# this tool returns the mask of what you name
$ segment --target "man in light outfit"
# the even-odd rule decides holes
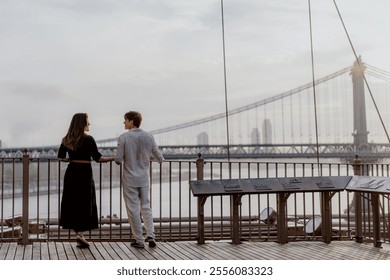
[[[124,115],[124,121],[125,129],[129,130],[118,137],[118,145],[115,160],[117,164],[123,163],[123,195],[127,211],[129,221],[135,241],[131,243],[131,247],[144,248],[144,243],[148,242],[150,247],[156,247],[154,231],[153,216],[150,206],[149,189],[150,191],[149,170],[151,157],[161,163],[164,159],[152,135],[140,128],[142,117],[139,112],[131,111]],[[143,231],[141,217],[141,213],[146,231],[146,239],[143,238]]]

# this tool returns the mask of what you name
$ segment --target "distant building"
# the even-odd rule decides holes
[[[197,139],[197,145],[209,145],[209,138],[207,133],[205,132],[201,132],[203,133],[198,134]]]
[[[2,148],[2,140],[0,140],[0,148]]]
[[[260,133],[258,129],[259,128],[253,128],[251,134],[251,144],[254,145],[259,145],[260,143]]]
[[[262,129],[263,135],[263,144],[272,144],[272,128],[271,121],[269,119],[265,119],[263,123]]]

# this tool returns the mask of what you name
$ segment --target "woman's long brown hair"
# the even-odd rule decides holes
[[[62,140],[62,144],[66,147],[71,150],[75,150],[85,133],[85,128],[87,124],[87,117],[88,117],[86,113],[78,113],[73,116],[68,131],[64,138]]]

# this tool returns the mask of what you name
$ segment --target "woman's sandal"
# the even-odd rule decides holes
[[[77,234],[76,239],[77,243],[78,243],[77,247],[82,248],[88,248],[90,246],[89,242],[85,239],[84,239],[83,235],[79,234]]]

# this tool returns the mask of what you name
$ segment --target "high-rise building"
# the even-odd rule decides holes
[[[207,133],[205,132],[201,132],[203,133],[198,134],[197,139],[197,144],[200,145],[209,145],[209,138]]]
[[[253,128],[251,134],[251,144],[254,145],[259,145],[260,143],[260,134],[258,128]]]
[[[263,123],[262,129],[263,135],[263,144],[272,144],[272,128],[271,121],[269,119],[265,119]]]

